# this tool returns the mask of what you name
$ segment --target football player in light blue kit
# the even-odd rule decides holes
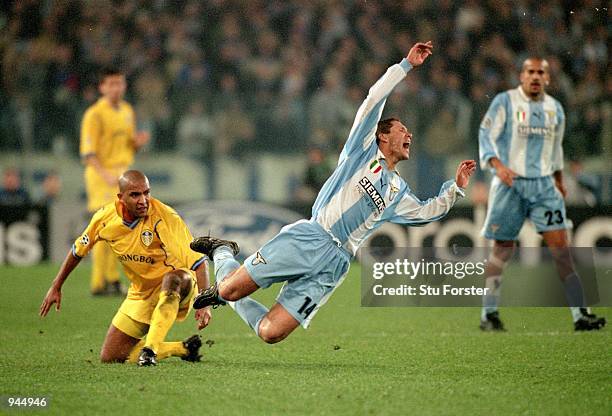
[[[479,150],[481,167],[490,169],[494,174],[490,190],[488,211],[483,230],[485,238],[495,240],[494,247],[485,272],[489,294],[484,296],[480,328],[484,330],[505,330],[497,309],[503,268],[512,255],[516,239],[525,220],[530,219],[553,255],[573,317],[575,330],[588,330],[599,329],[605,325],[605,319],[596,317],[586,309],[581,281],[574,268],[568,246],[568,238],[566,230],[565,189],[562,176],[563,160],[562,142],[565,128],[565,117],[563,108],[559,102],[545,93],[545,88],[550,82],[549,67],[546,60],[534,57],[524,60],[520,76],[520,85],[495,97],[481,123],[479,134]]]
[[[367,97],[360,107],[335,171],[324,185],[313,206],[311,219],[299,221],[283,228],[280,233],[240,265],[233,257],[239,252],[236,243],[211,237],[199,237],[191,243],[191,248],[213,258],[217,283],[198,295],[194,302],[194,308],[198,309],[210,305],[229,304],[264,342],[273,343],[283,340],[299,325],[307,327],[319,308],[324,304],[346,276],[352,258],[359,247],[374,230],[386,222],[420,225],[443,218],[463,192],[477,164],[473,160],[461,162],[456,173],[456,178],[443,184],[438,196],[422,202],[413,193],[395,169],[399,161],[408,159],[412,135],[398,119],[379,120],[387,97],[413,67],[421,65],[432,52],[431,41],[414,45],[405,59],[389,68],[386,72],[371,88]],[[255,291],[281,281],[286,282],[280,292],[276,304],[269,309],[247,296]]]

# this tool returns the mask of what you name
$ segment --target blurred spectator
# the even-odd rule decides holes
[[[212,147],[216,132],[214,122],[211,116],[205,112],[205,107],[202,101],[198,100],[192,102],[189,106],[186,113],[182,116],[178,124],[177,133],[178,144],[177,145],[177,151],[184,156],[200,161],[211,157]]]
[[[237,158],[243,158],[252,148],[252,144],[255,138],[255,124],[253,120],[241,105],[240,101],[233,101],[223,111],[219,111],[214,114],[215,124],[217,131],[216,137],[214,141],[215,155],[228,155]]]
[[[30,204],[30,197],[28,192],[22,185],[20,172],[15,168],[9,167],[3,171],[3,179],[2,188],[0,191],[0,204],[7,205],[15,205]]]
[[[588,156],[611,150],[603,143],[610,137],[609,64],[609,2],[594,0],[580,3],[557,0],[542,2],[527,1],[467,0],[357,2],[337,0],[310,2],[294,0],[281,1],[189,0],[178,2],[145,0],[97,1],[94,8],[85,0],[62,1],[14,1],[2,6],[8,19],[0,36],[0,147],[9,149],[49,151],[61,136],[67,143],[76,143],[80,115],[92,97],[93,74],[104,65],[127,67],[130,89],[128,95],[136,104],[137,118],[153,135],[152,150],[173,150],[181,140],[189,106],[195,101],[205,101],[215,119],[230,119],[221,115],[226,109],[238,115],[242,139],[223,141],[219,153],[237,153],[244,149],[300,153],[310,144],[338,149],[351,127],[355,108],[367,92],[367,88],[386,66],[400,60],[406,46],[417,40],[433,40],[435,63],[412,75],[391,95],[386,114],[401,117],[416,136],[416,147],[443,108],[453,115],[453,130],[472,152],[482,109],[494,95],[517,84],[517,67],[527,55],[540,54],[549,59],[552,75],[551,93],[566,106],[568,135],[584,136],[588,130]]]
[[[566,200],[569,204],[578,205],[586,205],[592,207],[601,203],[601,180],[597,176],[585,173],[582,162],[578,159],[573,159],[569,161],[568,171],[564,178],[564,182],[566,187],[567,193]]]
[[[52,203],[57,200],[62,188],[62,182],[60,177],[57,172],[51,170],[45,177],[42,183],[41,188],[40,195],[37,199],[37,202],[41,204],[48,205]]]
[[[308,152],[308,162],[302,183],[302,186],[297,189],[295,197],[298,202],[306,204],[314,202],[315,199],[319,191],[333,172],[333,167],[326,158],[322,149],[318,147],[311,147]]]

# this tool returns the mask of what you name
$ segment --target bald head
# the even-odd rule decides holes
[[[147,215],[150,201],[150,190],[148,178],[141,172],[136,170],[128,170],[121,175],[119,179],[119,192],[118,197],[127,210],[129,215],[132,219],[145,217]]]
[[[137,170],[128,170],[121,175],[118,181],[119,185],[119,189],[120,193],[124,193],[130,185],[140,183],[146,183],[147,187],[149,183],[148,178],[141,172]]]
[[[541,65],[546,72],[548,72],[549,68],[549,64],[547,60],[543,58],[537,57],[531,57],[524,60],[521,70],[521,71],[525,71],[529,66],[536,65]]]

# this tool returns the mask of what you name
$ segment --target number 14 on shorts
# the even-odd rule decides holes
[[[299,314],[303,314],[305,319],[312,313],[315,308],[317,304],[316,303],[312,303],[312,299],[310,297],[306,296],[303,304],[298,311]]]

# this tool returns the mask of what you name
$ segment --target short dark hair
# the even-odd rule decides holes
[[[389,118],[382,120],[380,120],[377,125],[376,134],[375,132],[377,146],[379,144],[380,140],[379,135],[382,134],[387,134],[390,132],[390,128],[393,126],[393,122],[395,121],[399,122],[400,120],[396,118],[392,117],[393,118]]]
[[[125,75],[124,70],[123,72],[120,68],[113,66],[105,66],[99,71],[98,78],[98,84],[101,84],[106,78],[110,76]]]

